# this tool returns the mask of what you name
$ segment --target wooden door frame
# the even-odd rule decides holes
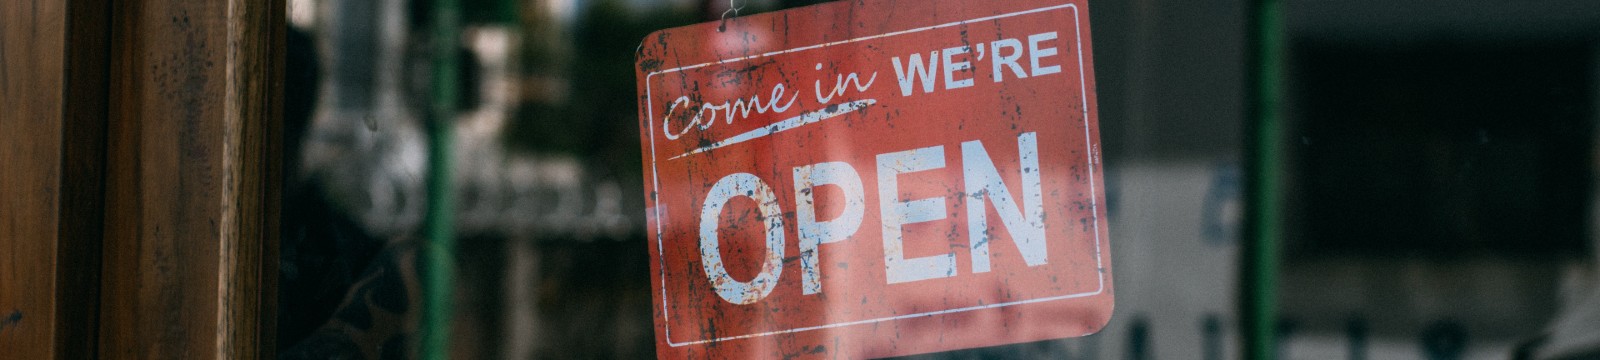
[[[103,208],[102,204],[107,76],[107,8],[80,1],[29,1],[0,2],[0,349],[9,356],[38,359],[61,358],[90,358],[95,356]]]
[[[270,358],[274,349],[279,198],[282,177],[281,150],[285,5],[283,0],[19,0],[0,3],[0,352],[20,358]]]

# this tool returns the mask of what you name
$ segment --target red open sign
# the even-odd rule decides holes
[[[795,355],[889,356],[1086,335],[1097,331],[1110,319],[1113,301],[1088,24],[1083,0],[983,1],[936,0],[903,2],[870,0],[833,3],[660,31],[646,37],[639,53],[640,111],[658,352],[663,357],[785,357]]]

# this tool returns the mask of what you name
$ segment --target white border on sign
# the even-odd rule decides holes
[[[650,130],[652,180],[654,189],[651,196],[656,197],[660,190],[655,139],[654,112],[650,80],[657,75],[695,69],[713,65],[719,65],[857,42],[901,35],[1011,17],[1072,8],[1077,46],[1081,96],[1083,103],[1081,108],[1085,131],[1086,151],[1089,172],[1091,208],[1094,218],[1095,252],[1099,284],[1096,291],[1010,302],[999,303],[944,310],[822,325],[677,343],[672,341],[670,316],[665,275],[662,217],[662,207],[658,202],[652,208],[656,221],[656,239],[658,250],[658,270],[660,276],[665,337],[669,346],[676,347],[801,332],[963,312],[1094,296],[1104,293],[1106,274],[1104,270],[1098,202],[1095,180],[1095,158],[1089,128],[1087,77],[1084,67],[1083,38],[1080,12],[1075,4],[1064,4],[901,31],[790,49],[743,57],[734,58],[652,72],[646,76],[646,86],[647,126]]]

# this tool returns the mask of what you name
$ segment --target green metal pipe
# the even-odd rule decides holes
[[[433,71],[432,102],[428,116],[429,150],[427,181],[428,203],[426,218],[426,242],[422,252],[423,260],[423,312],[420,326],[419,359],[440,360],[448,358],[452,305],[454,270],[454,198],[451,177],[453,126],[459,94],[458,52],[461,29],[461,13],[459,0],[432,0],[432,52]]]
[[[1247,206],[1245,236],[1241,250],[1240,317],[1244,359],[1257,360],[1277,358],[1276,322],[1276,295],[1282,227],[1282,188],[1284,169],[1282,155],[1285,133],[1281,109],[1285,41],[1281,0],[1250,0],[1247,15],[1249,19],[1247,113],[1247,173],[1249,177],[1246,183]]]

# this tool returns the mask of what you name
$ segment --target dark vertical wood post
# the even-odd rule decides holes
[[[108,8],[99,2],[22,0],[0,3],[0,350],[6,358],[95,358],[100,252],[100,224],[105,121],[106,18]]]
[[[232,333],[224,335],[223,353],[230,358],[256,357],[273,360],[275,351],[279,222],[281,211],[281,184],[283,177],[283,91],[285,78],[286,34],[286,5],[283,0],[229,0],[228,24],[229,86],[226,124],[229,128],[225,142],[232,150],[227,158],[234,166],[227,167],[233,188],[225,199],[224,213],[233,215],[223,240],[224,248],[220,255],[230,273],[224,274],[223,305],[229,313],[222,318]]]
[[[189,1],[185,0],[133,0],[116,2],[112,22],[111,71],[103,282],[100,345],[102,355],[117,358],[250,359],[270,356],[276,272],[277,204],[281,110],[284,3],[280,0]]]
[[[0,80],[4,87],[0,99],[0,133],[6,134],[6,141],[0,141],[0,166],[4,172],[0,180],[0,252],[6,254],[0,260],[0,335],[0,346],[21,357],[44,358],[52,356],[53,348],[41,345],[53,342],[57,320],[53,308],[54,274],[57,234],[62,128],[61,110],[64,103],[60,85],[63,81],[64,5],[58,2],[8,1],[0,5]]]
[[[284,4],[281,0],[232,0],[213,2],[170,0],[91,1],[87,0],[19,0],[0,3],[0,353],[0,357],[25,359],[92,358],[254,358],[271,356],[275,297],[282,74]]]
[[[109,79],[110,5],[103,1],[68,0],[65,99],[64,116],[65,120],[62,171],[61,203],[57,263],[57,290],[55,294],[62,328],[56,343],[58,358],[85,359],[97,357],[98,330],[104,211],[106,142]]]

